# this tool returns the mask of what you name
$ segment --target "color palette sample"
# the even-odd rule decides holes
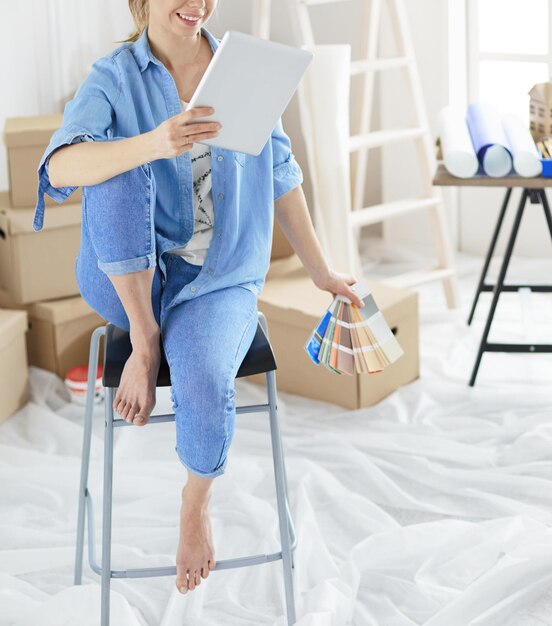
[[[365,307],[359,308],[346,297],[337,294],[305,345],[305,350],[313,362],[317,365],[321,363],[336,374],[372,373],[379,372],[405,354],[378,307],[371,293],[363,281],[359,281],[350,287],[365,303]]]

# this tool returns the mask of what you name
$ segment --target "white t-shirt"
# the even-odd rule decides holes
[[[185,246],[171,249],[169,253],[180,255],[190,263],[197,265],[202,265],[206,257],[212,236],[214,223],[214,211],[212,197],[211,159],[210,146],[194,142],[189,152],[191,160],[193,177],[194,234]],[[181,100],[182,105],[188,105],[185,101]]]

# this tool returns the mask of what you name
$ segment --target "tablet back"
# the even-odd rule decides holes
[[[287,106],[314,54],[310,52],[236,31],[227,31],[220,43],[189,103],[185,110],[198,106],[212,106],[215,111],[213,115],[194,119],[194,121],[219,121],[222,125],[218,136],[197,142],[257,156],[266,144],[279,118]]]

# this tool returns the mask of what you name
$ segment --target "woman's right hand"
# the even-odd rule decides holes
[[[153,160],[175,157],[191,149],[194,142],[215,137],[222,125],[217,122],[196,122],[190,123],[194,118],[212,115],[215,110],[211,107],[193,107],[192,109],[182,112],[164,121],[155,129],[149,132],[152,142]]]

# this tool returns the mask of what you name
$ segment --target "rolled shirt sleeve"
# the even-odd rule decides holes
[[[50,181],[48,167],[49,159],[54,151],[64,145],[85,141],[106,141],[112,136],[113,114],[113,107],[120,93],[121,83],[115,63],[110,58],[102,58],[94,63],[89,74],[78,88],[73,98],[65,106],[61,128],[57,129],[52,135],[49,143],[41,158],[37,171],[38,179],[37,201],[32,229],[38,231],[43,227],[45,206],[44,201],[44,192],[57,202],[61,203],[76,190],[78,186],[53,187]]]
[[[280,117],[271,135],[273,162],[274,201],[303,182],[303,173],[293,154],[290,139],[283,129],[282,120]]]

